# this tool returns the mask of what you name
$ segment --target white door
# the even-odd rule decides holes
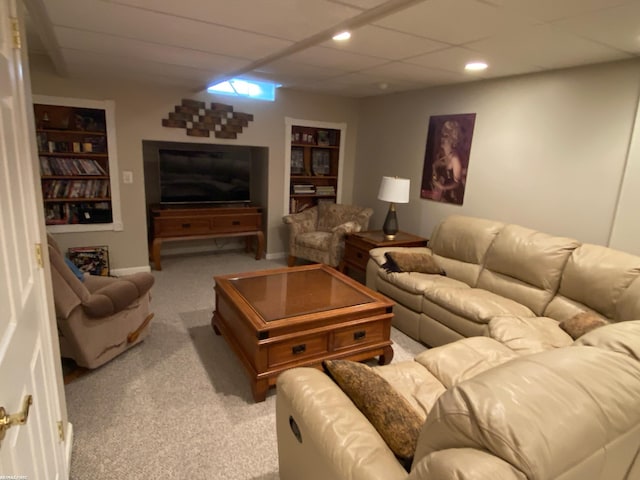
[[[21,411],[26,396],[33,396],[26,424],[9,428],[0,443],[0,477],[13,475],[35,480],[68,479],[67,448],[71,432],[67,422],[59,354],[52,303],[48,254],[43,249],[40,261],[37,254],[37,245],[42,244],[46,248],[41,192],[36,187],[38,175],[34,153],[35,142],[30,85],[24,40],[23,27],[16,0],[0,0],[0,404],[9,415]]]

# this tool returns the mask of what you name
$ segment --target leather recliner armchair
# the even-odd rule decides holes
[[[97,368],[143,340],[149,333],[148,326],[153,316],[150,312],[150,289],[154,282],[154,277],[147,271],[119,277],[110,277],[85,274],[82,282],[67,264],[55,239],[48,234],[48,244],[54,300],[60,344],[61,357],[74,359],[78,366],[93,369]]]

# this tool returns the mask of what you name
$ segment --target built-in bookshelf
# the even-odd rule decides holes
[[[117,230],[121,229],[117,182],[117,166],[113,125],[112,102],[107,102],[49,97],[34,97],[34,115],[45,219],[46,225],[56,231]]]
[[[291,213],[300,212],[321,202],[337,202],[339,193],[341,164],[341,159],[343,151],[344,126],[340,124],[326,124],[322,122],[315,124],[311,122],[288,119],[288,134],[287,138],[290,145],[289,166],[289,194],[287,198],[287,210]]]

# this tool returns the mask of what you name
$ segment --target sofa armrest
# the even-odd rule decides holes
[[[431,249],[426,247],[379,247],[370,250],[370,259],[376,262],[378,266],[382,266],[387,260],[385,256],[386,252],[402,252],[413,253],[428,254],[432,254]]]
[[[471,448],[451,448],[434,452],[414,462],[411,473],[407,480],[426,480],[430,479],[437,480],[445,479],[468,480],[526,480],[527,478],[522,472],[500,458],[485,451]]]
[[[381,479],[390,480],[407,478],[407,473],[372,425],[335,383],[321,371],[311,368],[295,368],[282,373],[277,379],[276,418],[280,479],[285,480],[324,480],[328,479],[369,480]],[[299,441],[296,437],[295,428],[299,431]]]
[[[86,314],[92,317],[100,318],[112,315],[127,308],[149,291],[154,282],[154,276],[147,272],[142,272],[117,278],[103,277],[102,279],[92,278],[86,278],[91,286],[91,292],[88,298],[82,300],[82,305]]]

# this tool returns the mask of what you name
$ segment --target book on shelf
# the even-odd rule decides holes
[[[293,193],[296,194],[314,194],[315,192],[315,186],[312,184],[293,184]]]
[[[319,195],[329,195],[327,196],[335,195],[335,187],[331,185],[327,186],[320,185],[316,187],[316,194]]]
[[[327,150],[313,149],[312,152],[312,170],[314,175],[329,175],[330,171],[330,154]]]

